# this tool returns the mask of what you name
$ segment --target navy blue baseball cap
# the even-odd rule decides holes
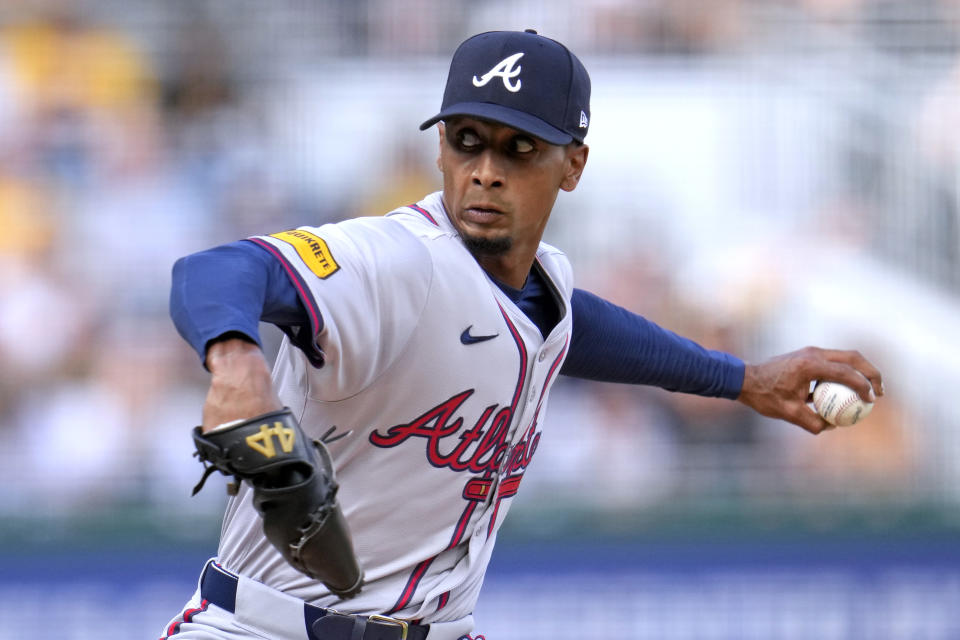
[[[442,120],[455,116],[469,116],[506,125],[554,144],[563,145],[575,140],[583,142],[589,127],[590,78],[580,60],[561,43],[528,30],[523,32],[497,31],[478,34],[464,41],[453,55],[442,102],[441,111],[419,127],[423,130]]]

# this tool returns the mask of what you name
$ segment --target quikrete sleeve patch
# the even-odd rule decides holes
[[[305,264],[318,278],[326,279],[340,268],[330,252],[328,247],[323,239],[309,232],[301,230],[289,230],[270,235],[286,242],[293,246]]]

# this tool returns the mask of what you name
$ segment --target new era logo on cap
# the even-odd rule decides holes
[[[471,116],[503,124],[556,144],[566,144],[574,140],[582,142],[589,126],[590,80],[585,68],[576,56],[560,43],[529,30],[524,32],[488,32],[471,37],[461,44],[452,59],[440,112],[419,127],[425,129],[439,121],[454,116]]]

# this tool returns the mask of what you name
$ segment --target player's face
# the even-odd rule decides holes
[[[571,191],[576,187],[586,161],[588,149],[585,145],[554,145],[509,127],[467,117],[457,117],[440,124],[440,149],[438,164],[444,179],[444,203],[454,225],[469,249],[494,276],[511,281],[489,266],[495,263],[514,274],[522,272],[524,278],[528,272],[559,190]]]

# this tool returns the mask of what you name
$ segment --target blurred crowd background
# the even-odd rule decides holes
[[[482,30],[534,28],[577,51],[593,77],[590,163],[578,190],[560,196],[547,239],[569,253],[581,285],[702,343],[755,360],[808,345],[859,349],[884,371],[887,393],[864,424],[814,438],[787,424],[760,419],[736,403],[687,397],[658,390],[560,380],[550,407],[542,444],[503,534],[505,542],[587,536],[625,539],[827,535],[949,540],[960,533],[960,407],[953,395],[960,386],[960,7],[956,0],[407,0],[169,0],[3,0],[0,4],[0,475],[0,536],[9,546],[96,548],[214,547],[224,498],[215,489],[188,497],[199,473],[188,431],[198,420],[208,375],[166,316],[170,267],[180,255],[250,235],[386,212],[440,188],[435,134],[416,127],[438,109],[450,54],[462,39]],[[0,616],[43,607],[9,578],[7,592],[21,594]],[[276,349],[278,333],[264,327],[268,350]],[[665,626],[649,637],[708,637],[668,633]]]

